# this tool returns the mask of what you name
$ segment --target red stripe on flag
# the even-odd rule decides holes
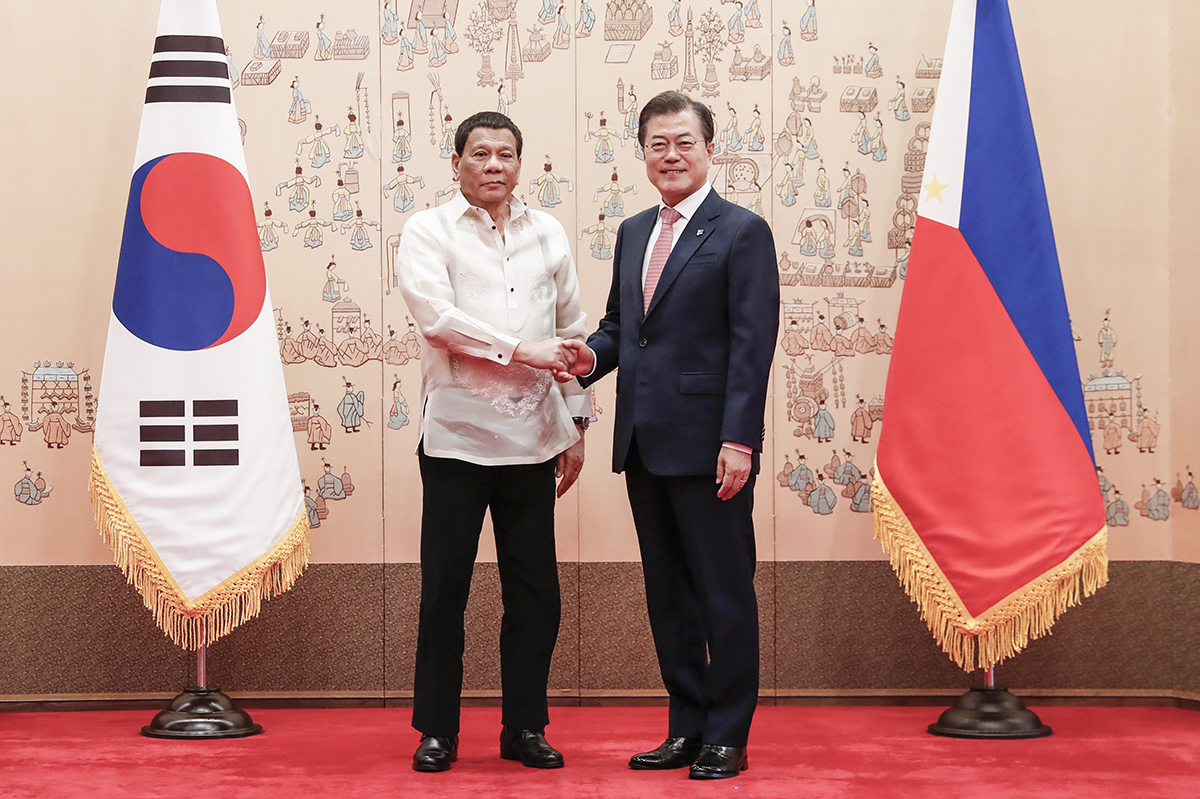
[[[1105,525],[1093,462],[1077,430],[1022,339],[959,230],[918,217],[888,376],[877,461],[881,478],[972,616],[980,615],[1008,595],[1066,560]]]

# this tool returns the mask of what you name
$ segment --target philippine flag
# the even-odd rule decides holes
[[[163,0],[145,100],[112,303],[89,487],[97,523],[117,562],[166,633],[180,646],[194,648],[210,643],[259,611],[262,600],[288,589],[308,563],[308,521],[238,123],[215,0]]]
[[[1107,575],[1105,518],[1044,185],[1009,12],[1005,0],[955,0],[887,384],[873,491],[876,535],[942,648],[964,669],[986,668],[1021,650],[1030,640],[1046,632],[1065,609],[1106,583]]]

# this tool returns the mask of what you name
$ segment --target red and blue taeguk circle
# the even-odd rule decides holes
[[[174,153],[147,162],[133,175],[114,293],[113,311],[122,324],[139,339],[170,350],[194,351],[222,344],[243,333],[260,314],[266,293],[266,281],[250,192],[242,174],[227,161],[204,153]]]

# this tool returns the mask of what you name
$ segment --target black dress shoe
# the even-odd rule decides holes
[[[500,755],[502,759],[519,761],[528,767],[547,769],[560,768],[564,766],[563,755],[546,741],[543,732],[534,730],[520,730],[507,727],[502,728],[500,739]]]
[[[668,737],[663,744],[653,750],[634,755],[629,762],[630,768],[641,770],[663,770],[683,768],[691,765],[695,760],[701,749],[702,745],[700,739],[689,739],[681,737]]]
[[[413,756],[413,770],[425,772],[439,772],[449,770],[452,762],[457,761],[458,736],[450,737],[438,737],[423,735],[420,743]]]
[[[737,776],[739,772],[748,768],[748,761],[745,747],[718,746],[705,744],[690,768],[689,779],[723,779]]]

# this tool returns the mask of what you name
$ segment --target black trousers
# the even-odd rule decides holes
[[[550,664],[559,628],[561,608],[554,535],[555,460],[529,465],[482,466],[455,459],[430,457],[420,448],[418,455],[423,487],[423,509],[421,535],[421,598],[415,673],[413,727],[426,735],[448,737],[459,733],[464,647],[464,615],[485,511],[490,507],[495,535],[504,610],[500,636],[503,724],[520,729],[543,730],[548,722],[547,687]]]
[[[754,474],[737,495],[726,501],[718,499],[714,476],[658,476],[646,471],[634,442],[625,466],[626,482],[642,557],[649,617],[663,681],[669,695],[669,736],[699,739],[714,745],[745,747],[758,697],[759,675],[759,631],[757,602],[753,581],[756,559],[752,519]]]

